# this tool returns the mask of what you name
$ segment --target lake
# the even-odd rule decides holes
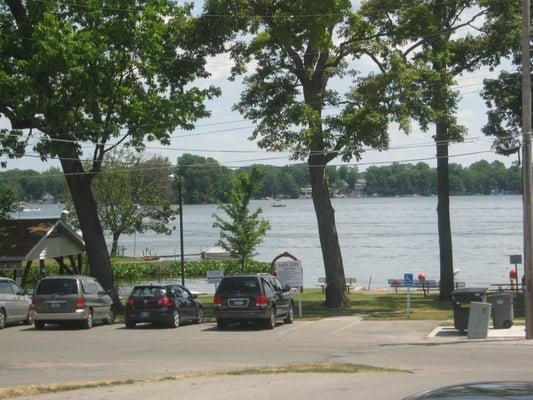
[[[346,277],[357,277],[361,286],[367,286],[372,276],[372,288],[386,287],[388,278],[401,278],[405,272],[415,273],[425,272],[427,279],[439,279],[439,259],[437,225],[437,197],[404,197],[400,198],[343,198],[333,199]],[[509,271],[509,254],[522,254],[522,196],[466,196],[451,198],[451,210],[454,256],[454,268],[460,270],[456,278],[472,286],[508,281]],[[272,201],[263,200],[253,201],[251,207],[261,207],[264,212],[263,216],[270,221],[271,227],[258,251],[256,259],[269,262],[278,254],[288,251],[302,260],[304,271],[304,282],[307,287],[316,287],[318,278],[324,275],[315,214],[311,199],[283,200],[284,207],[272,207]],[[184,254],[197,254],[202,250],[215,244],[218,239],[219,232],[212,228],[212,214],[218,212],[216,205],[184,205]],[[179,254],[179,223],[177,219],[170,225],[175,228],[170,235],[159,235],[152,232],[121,237],[119,244],[125,247],[124,255],[137,256],[149,252],[153,255]],[[57,205],[39,205],[40,211],[18,213],[22,218],[35,217],[57,217],[60,211]]]

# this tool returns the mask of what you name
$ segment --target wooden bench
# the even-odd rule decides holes
[[[349,277],[345,278],[345,291],[346,293],[350,293],[350,292],[353,287],[354,289],[357,282],[357,279],[352,277]],[[322,293],[326,292],[325,291],[326,286],[327,288],[326,278],[322,277],[318,277],[318,285],[321,289]]]
[[[439,283],[435,280],[413,280],[413,288],[421,289],[425,296],[431,290],[435,289],[439,289]],[[395,289],[395,293],[397,293],[399,288],[405,287],[404,279],[388,279],[388,283],[390,287]]]

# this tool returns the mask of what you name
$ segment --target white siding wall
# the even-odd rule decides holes
[[[83,252],[82,250],[76,242],[69,237],[62,233],[60,236],[54,237],[49,237],[33,250],[26,259],[32,260],[43,259],[51,259],[62,256],[75,255]]]

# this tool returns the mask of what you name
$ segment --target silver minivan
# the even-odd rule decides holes
[[[8,323],[21,322],[28,324],[32,324],[31,315],[31,301],[22,288],[13,280],[8,278],[0,277],[0,329],[3,329]]]
[[[40,280],[37,285],[32,300],[32,314],[36,330],[44,329],[46,323],[57,324],[76,323],[86,329],[90,329],[95,321],[99,320],[106,324],[114,324],[115,314],[111,297],[107,294],[97,280],[91,277],[83,276],[52,276]]]

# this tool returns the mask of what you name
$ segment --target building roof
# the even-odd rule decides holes
[[[66,238],[83,251],[84,245],[83,239],[67,224],[59,218],[52,219],[17,219],[0,221],[0,260],[27,260],[32,251],[43,244],[46,240],[59,235]]]

